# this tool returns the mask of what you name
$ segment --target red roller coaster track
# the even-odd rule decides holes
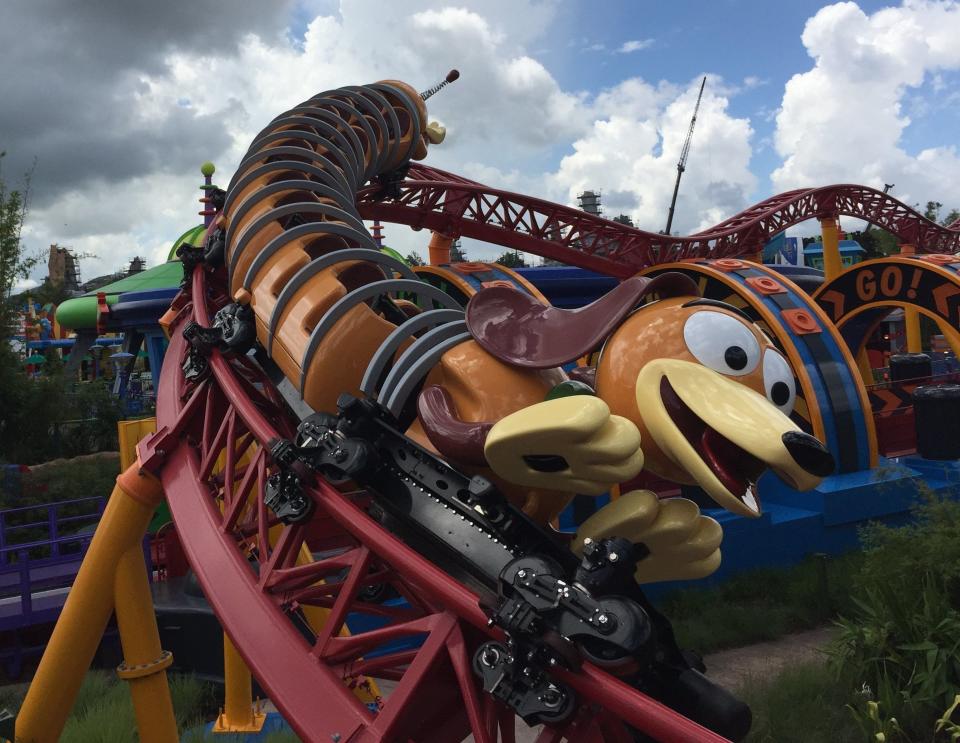
[[[190,349],[181,330],[191,318],[205,327],[227,298],[210,283],[208,271],[198,266],[192,276],[190,301],[181,305],[160,383],[158,402],[158,434],[141,445],[141,462],[168,456],[161,475],[186,554],[219,620],[270,697],[303,741],[357,743],[448,743],[472,734],[476,743],[514,743],[514,714],[482,691],[469,659],[480,640],[501,635],[489,625],[476,595],[373,521],[363,508],[364,494],[339,492],[320,478],[308,488],[318,508],[309,532],[305,525],[283,525],[265,504],[266,477],[274,467],[268,452],[271,441],[292,435],[288,417],[274,388],[247,356],[229,358],[213,350],[207,376],[190,382],[178,372]],[[555,727],[548,725],[538,734],[537,743],[629,743],[634,740],[627,724],[665,743],[721,743],[725,740],[587,662],[578,673],[555,670],[579,695],[580,706],[571,719]],[[363,674],[397,682],[394,690],[374,713],[350,692]],[[388,585],[408,602],[407,606],[372,604],[362,598],[363,586]],[[381,617],[382,626],[344,635],[341,631],[349,613]],[[309,606],[330,611],[322,626],[312,628],[297,617]],[[312,548],[326,555],[313,562],[298,560],[306,539]],[[419,638],[422,644],[383,648],[393,640]]]
[[[729,258],[755,253],[773,236],[791,226],[812,218],[849,216],[865,220],[892,233],[921,252],[944,253],[960,252],[960,220],[949,227],[940,226],[887,194],[865,186],[845,184],[785,192],[761,202],[703,232],[681,237],[646,232],[575,209],[532,197],[494,189],[441,170],[414,163],[395,198],[381,199],[377,189],[367,189],[358,195],[358,210],[363,217],[434,230],[452,236],[464,236],[521,250],[613,276],[627,277],[651,265],[686,259],[703,258]]]

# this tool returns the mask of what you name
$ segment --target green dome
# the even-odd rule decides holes
[[[202,164],[200,168],[201,173],[206,177],[209,177],[213,175],[215,171],[215,166],[212,162],[208,161]]]
[[[195,245],[199,245],[204,235],[206,228],[202,223],[184,232],[174,243],[167,256],[167,261],[179,260],[176,256],[176,250],[185,242]]]

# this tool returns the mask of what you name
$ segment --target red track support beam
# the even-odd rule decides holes
[[[377,189],[368,189],[357,196],[361,217],[406,224],[416,229],[430,229],[445,235],[464,236],[532,253],[623,279],[651,265],[687,259],[726,258],[755,255],[770,238],[789,227],[807,220],[845,215],[863,219],[917,246],[919,252],[948,253],[960,252],[960,223],[943,228],[889,195],[865,186],[846,184],[785,192],[759,203],[705,231],[680,238],[642,231],[569,207],[492,188],[434,168],[413,164],[397,198],[380,201]]]

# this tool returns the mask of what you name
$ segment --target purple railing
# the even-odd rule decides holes
[[[76,539],[60,539],[65,531],[69,537],[71,532],[98,523],[106,503],[105,497],[89,497],[66,501],[8,509],[0,511],[0,570],[19,559],[10,561],[10,556],[26,551],[31,560],[57,560],[62,556],[72,561],[78,560],[78,551],[63,552],[60,545],[76,543]],[[89,535],[77,535],[89,539]]]
[[[100,519],[107,499],[101,497],[91,497],[34,506],[28,506],[0,511],[0,632],[6,637],[0,655],[11,678],[18,676],[25,656],[41,652],[43,646],[25,642],[21,630],[34,626],[52,623],[58,617],[80,566],[84,554],[93,536],[94,528]]]

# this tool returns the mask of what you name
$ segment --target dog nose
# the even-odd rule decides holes
[[[834,458],[821,442],[811,435],[798,431],[788,431],[782,435],[782,442],[796,463],[807,472],[819,477],[824,477],[833,473],[835,466]]]

